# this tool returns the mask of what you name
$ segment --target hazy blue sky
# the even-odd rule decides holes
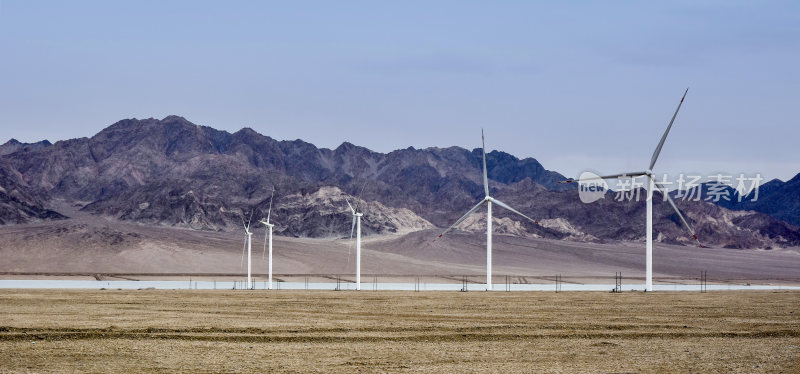
[[[384,152],[409,146],[480,146],[480,127],[486,128],[487,147],[537,159],[546,167],[574,177],[585,168],[611,172],[644,168],[685,87],[692,87],[656,168],[660,172],[760,172],[768,178],[790,178],[800,171],[800,73],[800,1],[579,2],[357,1],[288,2],[68,1],[49,2],[0,0],[0,143],[12,137],[25,141],[55,140],[92,135],[119,119],[181,115],[196,123],[232,131],[247,126],[278,139],[302,139],[330,149],[346,141]]]

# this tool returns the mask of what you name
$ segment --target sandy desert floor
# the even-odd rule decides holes
[[[104,291],[0,290],[0,372],[469,372],[798,372],[800,368],[800,292],[625,293],[579,292],[521,292],[515,293],[449,292],[216,291]]]
[[[243,236],[236,232],[211,232],[117,222],[95,217],[84,217],[79,219],[0,227],[0,279],[73,278],[112,280],[192,279],[241,280],[246,272],[242,259]],[[514,283],[551,283],[555,274],[561,274],[565,282],[613,284],[615,272],[622,272],[626,283],[643,283],[645,262],[644,243],[632,242],[598,244],[494,235],[493,265],[496,284],[504,281],[507,274]],[[365,237],[362,251],[362,273],[366,283],[378,276],[380,282],[413,282],[417,275],[431,282],[460,282],[463,276],[471,276],[471,281],[485,283],[485,236],[481,233],[456,233],[434,243],[439,230],[428,230],[393,236]],[[680,246],[657,243],[654,250],[654,276],[657,283],[697,283],[702,271],[707,271],[710,283],[798,285],[800,280],[800,249],[745,250]],[[274,272],[279,280],[303,282],[306,276],[334,282],[338,276],[349,282],[355,272],[355,251],[350,241],[343,239],[311,239],[276,237],[274,241]],[[263,237],[262,231],[254,237],[253,272],[263,281],[267,265],[262,255]]]

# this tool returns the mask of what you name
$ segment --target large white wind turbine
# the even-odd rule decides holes
[[[667,200],[697,242],[700,247],[702,247],[694,229],[686,220],[669,195],[667,188],[662,184],[654,181],[652,169],[656,162],[675,119],[688,92],[687,88],[676,109],[652,156],[647,170],[575,180],[570,180],[559,183],[569,183],[603,179],[629,178],[633,178],[641,176],[646,176],[648,181],[648,192],[646,202],[646,291],[653,291],[652,273],[653,229],[652,202],[653,191],[657,187],[661,190]]]
[[[353,219],[351,229],[350,240],[353,236],[353,231],[355,228],[356,234],[356,290],[360,290],[360,282],[361,274],[360,270],[361,256],[361,218],[364,214],[359,210],[360,206],[359,201],[356,201],[356,206],[351,205],[349,201],[345,198],[348,206],[353,216]]]
[[[273,186],[267,218],[258,221],[266,226],[265,239],[264,250],[266,251],[268,241],[269,252],[268,257],[268,289],[270,290],[273,288],[272,275],[273,264],[272,259],[272,239],[273,229],[274,225],[270,223],[271,209],[275,190]],[[262,251],[262,259],[264,255]]]
[[[485,193],[485,198],[472,208],[439,236],[440,238],[467,218],[471,214],[481,207],[485,203],[487,207],[487,267],[486,290],[492,291],[492,202],[538,225],[538,221],[528,217],[504,203],[490,196],[487,171],[485,149],[484,135],[482,129],[482,153],[483,175],[483,182]]]
[[[242,220],[243,226],[245,230],[246,235],[247,255],[247,289],[251,289],[253,284],[251,275],[252,265],[252,237],[253,233],[249,230],[252,219],[252,211],[250,218],[246,225],[242,215]]]

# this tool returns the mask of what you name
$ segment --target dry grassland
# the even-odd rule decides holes
[[[800,372],[800,292],[621,293],[581,292],[550,293],[542,292],[443,292],[223,291],[166,291],[0,290],[0,372],[479,372]]]

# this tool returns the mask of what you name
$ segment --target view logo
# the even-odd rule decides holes
[[[584,203],[591,203],[604,198],[606,192],[609,188],[607,182],[595,173],[586,171],[586,172],[581,173],[578,179],[578,188],[580,200]]]

